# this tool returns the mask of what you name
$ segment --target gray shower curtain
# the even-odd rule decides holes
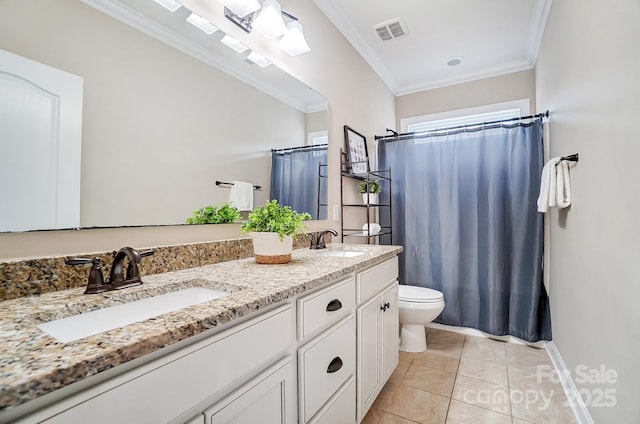
[[[272,151],[271,184],[271,199],[276,199],[280,204],[291,206],[294,211],[311,213],[312,219],[326,219],[327,213],[326,201],[327,197],[327,178],[319,178],[319,164],[327,164],[327,146],[311,147],[303,149]],[[318,207],[318,202],[326,205]],[[327,175],[325,168],[322,175]]]
[[[542,144],[542,123],[539,119],[531,123],[508,125],[475,131],[397,141],[380,142],[378,148],[380,168],[392,168],[393,217],[392,226],[395,244],[404,245],[400,269],[401,283],[434,288],[443,292],[446,306],[436,323],[475,328],[494,335],[512,335],[531,342],[551,339],[550,312],[542,277],[543,233],[543,215],[536,211],[543,157]]]

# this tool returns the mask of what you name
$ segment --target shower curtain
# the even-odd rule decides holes
[[[381,169],[391,168],[393,172],[392,191],[394,244],[404,245],[400,268],[400,283],[435,288],[443,293],[446,307],[436,322],[449,325],[475,328],[493,335],[512,335],[531,342],[551,339],[550,310],[542,276],[543,234],[543,215],[537,212],[536,205],[543,162],[542,139],[542,123],[539,119],[525,124],[503,125],[487,129],[458,131],[443,135],[379,143],[378,150]]]
[[[312,219],[326,219],[327,214],[326,205],[318,207],[318,200],[326,204],[327,194],[327,178],[319,178],[319,164],[327,164],[327,146],[322,147],[315,147],[307,149],[281,150],[272,151],[271,184],[271,199],[276,199],[281,204],[291,206],[294,211],[311,213]],[[326,176],[326,167],[322,172]]]

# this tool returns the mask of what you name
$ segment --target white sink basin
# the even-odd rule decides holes
[[[37,327],[59,341],[66,343],[158,316],[167,313],[208,301],[226,296],[227,292],[198,287],[181,290],[120,305],[105,308],[41,324]]]
[[[331,251],[326,251],[320,254],[324,256],[341,257],[350,258],[359,256],[365,253],[366,252],[360,251],[359,251],[337,250],[329,250]]]

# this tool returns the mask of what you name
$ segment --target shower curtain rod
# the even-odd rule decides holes
[[[323,148],[327,148],[328,144],[324,143],[326,144],[320,144],[309,146],[303,146],[286,148],[276,149],[271,149],[271,153],[284,153],[293,151],[310,150],[318,149]]]
[[[453,131],[453,133],[479,130],[483,128],[473,128],[476,127],[482,127],[488,125],[495,125],[511,121],[516,121],[540,118],[549,118],[549,112],[548,110],[543,113],[528,116],[504,119],[500,120],[471,124],[460,125],[458,126],[438,128],[422,132],[415,132],[398,134],[394,132],[394,135],[378,136],[374,136],[374,140],[383,142],[392,141],[398,141],[413,138],[420,138],[432,136],[435,133],[439,133],[445,131]],[[387,129],[387,131],[394,131]]]

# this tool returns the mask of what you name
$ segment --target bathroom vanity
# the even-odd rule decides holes
[[[360,422],[398,363],[397,255],[403,248],[398,246],[331,245],[325,250],[294,249],[292,262],[284,265],[259,265],[249,258],[143,277],[144,285],[114,293],[85,296],[79,288],[40,296],[3,301],[0,313],[0,328],[5,338],[0,354],[0,422],[91,423],[133,422],[140,423],[329,423]],[[40,324],[194,287],[225,291],[227,295],[63,344],[38,328]]]

